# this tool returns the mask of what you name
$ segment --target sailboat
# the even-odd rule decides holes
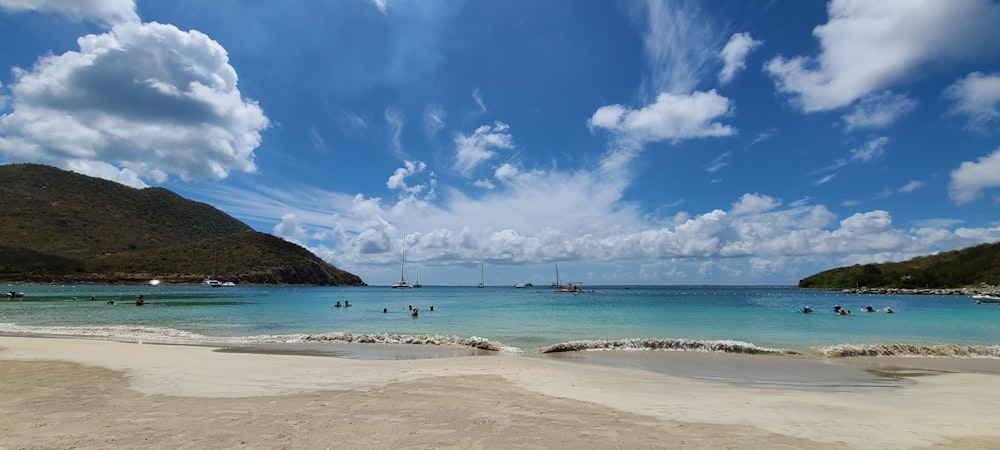
[[[550,287],[553,289],[557,290],[561,290],[566,289],[566,286],[562,285],[560,279],[558,265],[556,262],[555,266],[556,272],[556,280]]]
[[[415,282],[410,286],[414,288],[419,288],[423,286],[420,284],[419,279],[419,260],[416,264],[416,273],[415,278],[416,276]]]
[[[404,239],[403,246],[401,262],[401,279],[393,284],[392,284],[391,288],[409,288],[413,287],[405,280],[405,241]]]
[[[202,283],[203,284],[209,287],[222,287],[222,283],[215,279],[216,264],[217,258],[217,248],[213,254],[213,260],[212,275],[204,279]]]
[[[481,280],[477,287],[480,288],[484,288],[485,286],[484,270],[484,266],[485,265],[481,264]]]

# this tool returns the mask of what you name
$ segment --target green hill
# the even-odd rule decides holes
[[[145,282],[152,278],[161,278],[164,282],[197,283],[214,272],[218,279],[240,283],[267,283],[329,285],[365,285],[360,278],[326,263],[302,247],[267,234],[254,231],[247,225],[207,204],[191,201],[163,188],[135,189],[113,182],[37,164],[12,164],[0,166],[0,274],[0,280],[36,282]]]
[[[799,288],[842,289],[861,287],[917,289],[924,288],[938,289],[943,288],[959,288],[984,284],[991,285],[1000,285],[1000,243],[980,245],[959,250],[914,258],[907,261],[892,263],[857,265],[832,269],[809,276],[799,282]]]

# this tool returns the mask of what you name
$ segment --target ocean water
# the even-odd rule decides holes
[[[979,305],[968,296],[861,295],[778,287],[595,287],[581,294],[558,293],[546,288],[476,287],[426,287],[406,290],[383,287],[297,287],[243,286],[220,288],[196,286],[105,286],[19,285],[0,286],[0,290],[25,292],[24,298],[0,299],[0,333],[92,337],[131,341],[220,345],[289,344],[301,345],[346,342],[403,343],[475,348],[512,353],[532,353],[595,349],[655,349],[749,353],[797,353],[822,356],[963,356],[1000,358],[1000,305]],[[833,314],[834,304],[853,311],[848,317]],[[135,306],[135,296],[144,295],[145,306]],[[804,315],[799,309],[808,305],[816,312]],[[334,307],[336,301],[349,302],[351,307]],[[411,316],[409,306],[419,308],[419,316]],[[869,304],[880,312],[862,312]],[[893,314],[880,311],[888,305]]]

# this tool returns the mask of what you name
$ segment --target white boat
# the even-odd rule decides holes
[[[477,287],[480,288],[484,288],[485,286],[484,270],[484,266],[485,265],[481,264],[481,280],[478,285]]]
[[[224,287],[235,287],[236,285],[235,283],[231,281],[226,281],[228,282],[223,282],[222,285]]]
[[[514,286],[514,288],[520,289],[525,287],[525,284],[523,283],[516,283]]]
[[[991,303],[1000,304],[1000,297],[993,296],[984,294],[980,294],[972,296],[976,300],[977,304],[982,304]]]
[[[223,283],[217,280],[212,277],[209,277],[204,280],[203,280],[202,284],[207,286],[210,287],[221,287]]]
[[[405,276],[405,241],[404,239],[401,261],[401,279],[390,286],[393,288],[412,288],[412,286],[406,281]]]

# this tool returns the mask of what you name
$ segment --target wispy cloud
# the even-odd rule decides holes
[[[384,116],[387,124],[388,132],[388,140],[393,149],[402,154],[403,149],[401,141],[401,135],[405,121],[402,111],[396,108],[387,108],[384,113]]]

